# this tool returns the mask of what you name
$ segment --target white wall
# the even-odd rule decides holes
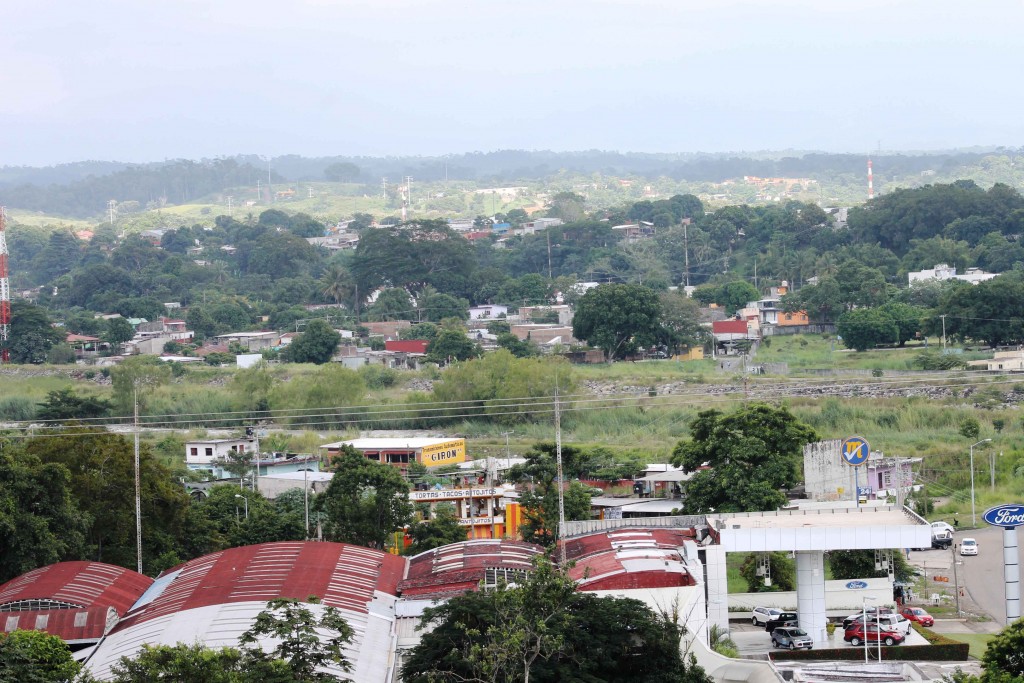
[[[847,610],[851,613],[862,609],[864,597],[872,598],[876,605],[893,604],[893,584],[888,578],[870,578],[861,580],[868,585],[865,589],[851,589],[846,587],[849,581],[843,580],[831,580],[825,582],[826,610]],[[795,590],[785,592],[749,593],[736,593],[728,595],[728,608],[733,612],[752,609],[757,606],[768,607],[776,607],[789,610],[797,610],[797,595]]]

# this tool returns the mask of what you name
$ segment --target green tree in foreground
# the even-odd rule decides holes
[[[13,363],[40,364],[45,362],[50,348],[65,340],[65,334],[54,327],[45,309],[24,301],[16,300],[11,303],[11,323],[9,340],[5,343]]]
[[[457,327],[442,328],[437,335],[427,346],[427,360],[444,366],[453,361],[463,361],[479,357],[483,354],[479,345],[475,343],[468,338],[464,329]]]
[[[535,569],[511,586],[459,596],[426,611],[422,624],[434,626],[410,653],[402,669],[402,678],[409,683],[480,681],[495,683],[601,683],[711,683],[703,669],[682,657],[679,644],[683,629],[669,618],[655,613],[638,600],[597,596],[578,591],[575,582],[545,558],[535,562]]]
[[[79,559],[84,551],[85,533],[91,522],[91,517],[82,513],[74,502],[71,473],[64,464],[44,463],[39,458],[5,444],[0,458],[0,549],[0,583],[41,566],[64,560]]]
[[[408,534],[413,541],[403,552],[407,555],[414,555],[446,545],[467,540],[467,534],[466,529],[459,525],[454,506],[450,504],[439,504],[435,508],[433,517],[428,521],[413,524],[409,527]]]
[[[0,680],[4,683],[51,683],[63,681],[70,681],[76,677],[81,669],[80,664],[74,660],[67,644],[61,638],[39,631],[16,630],[8,633],[0,633]]]
[[[520,527],[520,532],[524,541],[548,546],[556,542],[559,526],[557,466],[555,444],[542,443],[534,445],[526,454],[526,463],[513,467],[509,474],[509,480],[530,484],[528,489],[521,494],[520,501],[523,511],[523,521]],[[565,488],[564,497],[565,516],[567,521],[589,519],[591,502],[590,488],[575,480]],[[568,446],[563,448],[563,476],[569,478],[580,475],[586,456],[578,449]]]
[[[691,513],[775,510],[787,501],[782,489],[795,487],[799,480],[801,450],[803,445],[819,438],[812,428],[800,422],[784,407],[775,407],[765,404],[755,404],[726,415],[717,410],[701,411],[690,427],[692,440],[680,442],[673,451],[672,462],[686,471],[696,473],[686,484],[685,511]],[[711,469],[700,469],[707,463]]]
[[[179,643],[173,646],[144,644],[135,658],[122,657],[112,668],[113,676],[112,683],[150,683],[156,681],[168,683],[191,683],[199,681],[206,683],[246,683],[259,679],[250,676],[243,662],[242,652],[234,648],[212,649],[197,643],[193,644]]]
[[[321,670],[327,666],[347,672],[351,670],[351,664],[342,651],[354,638],[354,630],[334,607],[325,607],[319,616],[308,605],[292,599],[279,599],[268,602],[265,610],[260,613],[252,627],[238,641],[246,648],[246,656],[255,662],[271,666],[275,660],[285,661],[293,681],[332,681],[347,680]],[[270,652],[265,652],[259,645],[260,639],[271,639],[276,644]],[[306,602],[316,604],[320,602],[316,596],[310,596]]]
[[[353,448],[345,446],[341,455],[331,461],[335,475],[327,489],[317,497],[317,507],[326,514],[325,535],[327,540],[383,549],[391,533],[409,523],[413,510],[408,498],[409,487],[398,469],[389,465],[371,461]]]

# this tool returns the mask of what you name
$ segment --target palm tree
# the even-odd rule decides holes
[[[326,270],[320,280],[321,293],[325,299],[331,300],[340,305],[344,301],[348,299],[353,295],[355,284],[351,274],[338,264],[331,264]]]

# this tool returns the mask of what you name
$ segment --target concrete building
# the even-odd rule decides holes
[[[349,446],[355,449],[371,460],[395,466],[405,472],[410,462],[417,462],[429,467],[463,463],[466,459],[466,444],[464,438],[434,438],[413,437],[409,438],[361,438],[325,444],[319,447],[327,460],[339,455],[343,446]]]
[[[968,268],[963,274],[957,275],[957,267],[946,264],[937,264],[934,268],[920,271],[908,272],[908,284],[932,280],[943,281],[955,279],[975,284],[994,278],[998,274],[987,273],[978,268]]]
[[[557,324],[564,327],[568,327],[572,325],[573,316],[574,312],[571,306],[562,304],[563,305],[530,306],[524,306],[519,308],[519,317],[522,322],[531,322],[538,318],[549,318],[553,316],[557,316]]]
[[[992,359],[986,359],[968,362],[968,367],[995,372],[1003,371],[1010,372],[1019,372],[1024,371],[1024,350],[1012,350],[1008,351],[996,351]]]
[[[562,225],[563,221],[558,218],[536,218],[523,224],[520,230],[525,235],[531,235],[544,230]]]
[[[279,345],[279,333],[272,331],[255,331],[253,332],[237,332],[216,336],[215,338],[219,344],[228,345],[232,343],[237,343],[244,349],[248,351],[260,351],[272,348]]]
[[[409,500],[414,504],[426,504],[429,509],[429,516],[419,523],[431,523],[438,505],[445,504],[453,506],[460,525],[465,527],[468,539],[515,537],[518,532],[518,525],[511,527],[507,525],[505,513],[507,504],[516,502],[518,497],[513,486],[489,486],[477,483],[475,478],[473,484],[410,491]]]
[[[328,487],[334,475],[330,472],[302,470],[289,472],[262,474],[257,481],[257,489],[268,499],[274,499],[283,493],[293,490],[305,490],[312,494],[320,493]]]
[[[256,441],[252,438],[239,438],[237,439],[220,439],[198,440],[186,442],[185,446],[186,466],[190,469],[212,469],[212,465],[216,462],[225,460],[235,453],[244,453],[253,451],[256,447]]]
[[[855,501],[854,492],[859,489],[861,500],[884,500],[891,496],[900,500],[914,488],[912,468],[914,464],[922,462],[920,458],[907,458],[887,457],[881,452],[871,452],[864,466],[854,467],[847,464],[841,456],[841,440],[835,439],[807,444],[803,447],[805,492],[811,501]]]
[[[488,305],[473,306],[469,310],[469,314],[470,320],[490,320],[507,317],[508,313],[508,306],[502,305]]]

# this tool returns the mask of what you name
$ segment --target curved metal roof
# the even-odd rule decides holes
[[[15,578],[0,586],[0,612],[19,611],[35,608],[89,608],[94,606],[114,608],[118,615],[124,615],[154,580],[126,568],[97,562],[73,561],[59,563],[39,568]]]
[[[523,542],[499,539],[476,539],[448,545],[416,555],[410,560],[407,578],[399,584],[399,591],[403,597],[439,597],[474,590],[484,577],[487,569],[492,568],[519,570],[531,570],[534,557],[544,553],[543,547]]]
[[[384,552],[346,544],[319,542],[277,542],[228,549],[195,559],[175,569],[176,574],[158,594],[150,596],[124,623],[137,624],[166,615],[206,606],[243,602],[265,602],[281,597],[305,601],[311,596],[318,596],[324,604],[359,613],[367,613],[377,591],[394,597],[406,567],[406,560]]]

